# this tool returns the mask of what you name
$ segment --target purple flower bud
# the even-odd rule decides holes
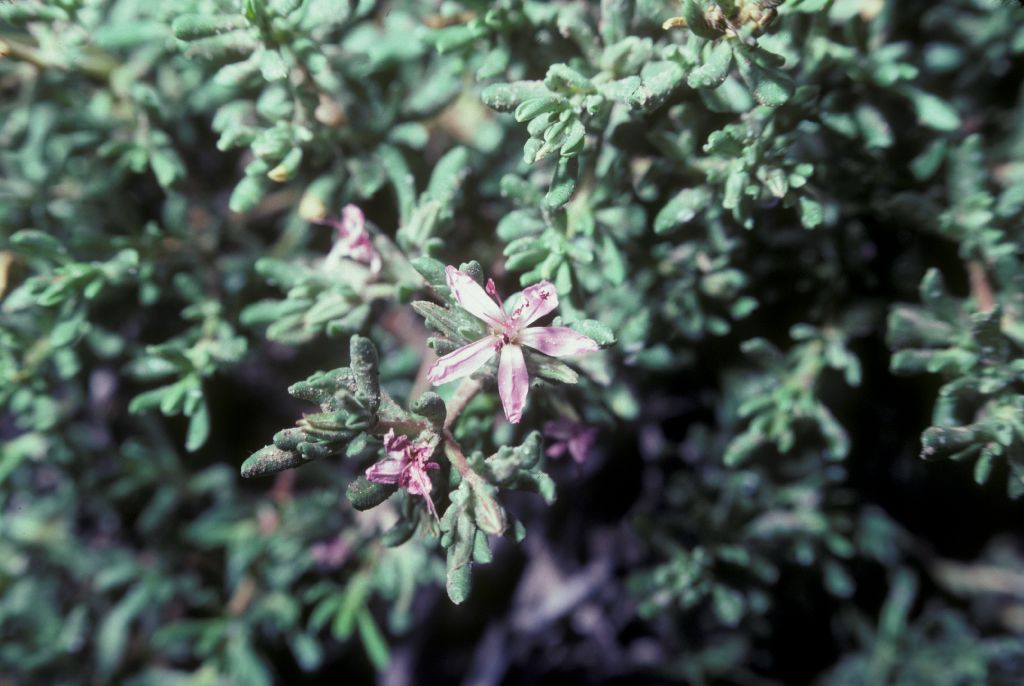
[[[335,262],[340,259],[345,258],[368,265],[371,272],[376,274],[381,268],[381,262],[380,257],[373,245],[372,238],[366,227],[364,212],[355,205],[349,204],[342,207],[340,220],[330,219],[315,222],[334,227],[336,231],[336,238],[335,243],[328,257],[328,261]]]

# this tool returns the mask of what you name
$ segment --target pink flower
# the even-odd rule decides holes
[[[427,443],[410,440],[406,435],[395,435],[393,427],[384,437],[385,458],[371,466],[364,472],[369,481],[384,484],[396,484],[406,489],[410,494],[424,496],[429,510],[436,518],[438,516],[431,498],[432,483],[426,471],[440,468],[437,463],[428,461],[433,452],[433,447]]]
[[[371,272],[375,273],[379,271],[381,267],[380,257],[373,245],[371,236],[366,228],[364,215],[360,208],[352,204],[348,204],[342,208],[340,220],[329,219],[316,222],[334,227],[337,233],[335,244],[327,258],[329,262],[336,262],[343,257],[368,265]]]
[[[522,346],[527,346],[548,355],[559,357],[596,351],[600,348],[595,341],[567,327],[526,327],[541,317],[553,311],[558,305],[557,291],[549,281],[542,281],[523,290],[518,303],[511,313],[506,313],[492,281],[488,280],[486,290],[465,273],[449,265],[446,269],[447,282],[459,305],[489,326],[487,335],[442,357],[429,369],[427,377],[432,384],[437,385],[472,374],[498,354],[498,388],[506,418],[512,423],[518,423],[521,419],[529,388],[529,379]]]
[[[349,544],[343,537],[338,536],[331,540],[314,544],[311,549],[311,557],[318,566],[325,569],[335,569],[340,568],[349,557],[351,552]]]
[[[579,422],[565,419],[560,419],[544,423],[544,433],[550,437],[557,440],[545,451],[548,457],[557,458],[568,452],[577,464],[585,462],[596,440],[598,429]]]

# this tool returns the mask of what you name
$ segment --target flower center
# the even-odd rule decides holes
[[[495,350],[499,350],[506,344],[518,345],[518,331],[511,327],[509,327],[503,330],[492,329],[490,333],[498,339],[495,344]]]

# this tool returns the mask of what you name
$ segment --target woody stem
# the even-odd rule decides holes
[[[448,405],[443,428],[444,450],[447,457],[460,476],[471,483],[477,483],[483,479],[473,470],[450,429],[472,399],[482,388],[482,382],[469,378],[465,378],[457,389]]]
[[[480,391],[482,387],[482,383],[478,380],[467,378],[466,377],[457,389],[447,406],[446,417],[444,423],[444,428],[447,432],[465,409],[476,393]]]
[[[443,433],[444,439],[444,447],[446,456],[462,478],[472,483],[477,483],[483,479],[470,466],[466,457],[449,429],[445,428]]]
[[[978,309],[982,312],[989,312],[995,307],[996,299],[992,288],[987,276],[985,266],[983,262],[975,259],[968,262],[967,267],[971,291],[977,303]]]

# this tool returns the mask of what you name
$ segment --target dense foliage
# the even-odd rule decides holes
[[[385,680],[389,683],[598,683],[959,685],[1024,683],[1024,547],[1018,527],[1024,470],[1024,8],[994,0],[534,0],[458,1],[370,0],[0,0],[0,684],[254,684]]]

